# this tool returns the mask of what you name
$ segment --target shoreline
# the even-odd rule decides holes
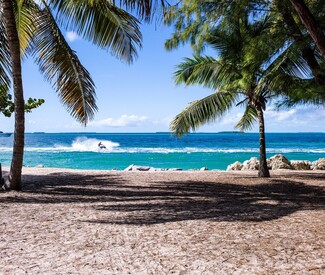
[[[110,169],[94,169],[72,168],[48,167],[42,164],[40,164],[33,166],[23,166],[23,168],[31,168],[42,169],[46,168],[59,169],[86,170],[93,171],[138,171],[145,172],[152,171],[156,172],[161,171],[167,172],[166,171],[259,171],[259,159],[256,157],[251,157],[251,158],[242,162],[236,161],[228,165],[226,169],[223,170],[219,169],[209,169],[209,167],[204,166],[200,166],[200,168],[193,168],[185,169],[176,167],[172,168],[168,168],[131,164],[121,169],[114,168]],[[315,161],[301,160],[291,160],[287,159],[283,154],[277,154],[270,157],[266,159],[269,171],[285,170],[302,171],[325,171],[325,158],[319,158]],[[3,169],[9,169],[9,166],[3,166]]]
[[[91,173],[89,174],[98,173],[159,173],[212,173],[219,174],[217,173],[228,175],[232,174],[253,175],[259,172],[256,170],[227,170],[209,169],[205,170],[195,169],[189,169],[187,170],[183,169],[179,170],[172,168],[170,169],[154,168],[158,170],[130,170],[128,171],[124,169],[123,170],[111,169],[87,169],[71,168],[49,167],[36,167],[38,166],[33,167],[23,166],[22,169],[22,173],[30,174],[34,173],[36,174],[40,173],[41,174],[62,172],[69,173]],[[305,170],[283,169],[278,169],[276,170],[270,170],[270,173],[277,175],[288,174],[310,173],[321,174],[325,174],[325,170]],[[10,167],[8,166],[2,166],[2,171],[4,177],[9,173]]]

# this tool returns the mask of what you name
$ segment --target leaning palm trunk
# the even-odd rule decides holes
[[[21,175],[23,159],[24,143],[24,133],[25,127],[24,125],[25,121],[23,92],[21,68],[20,47],[17,29],[14,15],[13,4],[12,0],[2,0],[4,21],[7,38],[11,59],[14,98],[15,110],[15,122],[14,135],[13,154],[9,176],[5,186],[6,189],[21,190]]]
[[[268,168],[266,158],[266,152],[265,133],[264,120],[263,111],[261,106],[257,106],[256,108],[258,119],[259,125],[259,129],[260,149],[260,161],[258,177],[270,177],[269,169]]]
[[[315,43],[321,54],[324,60],[325,60],[325,36],[322,29],[311,12],[306,4],[303,0],[290,0],[290,1],[297,13],[300,19],[303,23],[307,29],[311,37]]]

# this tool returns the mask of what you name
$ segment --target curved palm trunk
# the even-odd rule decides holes
[[[322,73],[321,68],[315,56],[314,49],[312,49],[310,45],[306,43],[305,38],[299,27],[295,21],[288,6],[282,2],[280,6],[278,2],[278,9],[281,14],[283,19],[287,26],[289,30],[291,35],[300,48],[302,55],[304,59],[307,63],[310,68],[313,75],[318,84],[325,84],[325,77]]]
[[[325,60],[325,36],[322,29],[309,9],[305,3],[304,0],[289,0],[296,11],[300,19],[307,29],[311,37],[314,41],[317,47],[321,53],[324,60]]]
[[[22,80],[19,39],[15,19],[12,1],[10,0],[2,0],[3,6],[3,12],[5,27],[9,49],[11,57],[14,96],[15,112],[15,124],[14,135],[13,154],[9,176],[9,177],[5,185],[5,189],[21,190],[21,179],[24,145],[25,118],[24,109],[24,104]]]
[[[260,105],[256,109],[258,118],[259,126],[259,131],[260,151],[260,165],[258,175],[260,177],[270,177],[270,175],[269,170],[267,166],[266,156],[266,152],[265,133],[264,120],[263,111]]]

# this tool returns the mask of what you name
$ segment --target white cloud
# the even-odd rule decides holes
[[[66,33],[67,40],[71,42],[75,41],[79,39],[80,39],[80,38],[77,33],[73,32],[74,31],[70,31]]]
[[[265,112],[265,116],[269,118],[267,119],[270,119],[278,121],[278,122],[283,121],[290,119],[291,119],[296,116],[297,110],[295,109],[280,111],[280,110],[278,111],[271,108],[267,108],[267,109]]]
[[[229,113],[227,114],[221,119],[219,124],[225,126],[229,126],[233,127],[239,122],[243,115],[243,112],[242,112],[234,114],[235,113]]]
[[[149,119],[145,116],[129,115],[123,115],[118,118],[108,118],[100,120],[90,122],[88,126],[103,127],[134,127],[139,126],[144,122],[148,120]]]

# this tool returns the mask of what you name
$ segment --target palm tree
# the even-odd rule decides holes
[[[95,101],[95,86],[89,73],[82,65],[75,52],[71,49],[61,32],[61,28],[73,29],[79,35],[95,44],[101,48],[109,50],[119,58],[131,63],[136,56],[136,48],[141,46],[141,34],[139,28],[139,20],[115,5],[115,1],[107,1],[103,0],[93,1],[82,0],[76,1],[55,0],[43,1],[39,4],[32,0],[17,1],[13,0],[0,0],[0,30],[6,30],[0,34],[1,51],[0,64],[0,86],[9,85],[10,76],[12,77],[13,85],[15,113],[13,156],[9,176],[5,188],[20,190],[24,145],[24,97],[21,68],[21,58],[30,55],[34,56],[45,79],[52,83],[60,99],[72,116],[85,125],[92,119],[97,108]],[[151,0],[126,0],[120,2],[128,8],[137,9],[139,16],[148,19],[154,7]]]
[[[266,160],[265,126],[264,119],[264,113],[268,100],[287,89],[288,91],[301,86],[300,80],[295,76],[286,73],[284,65],[287,61],[289,51],[278,52],[282,42],[275,40],[269,40],[269,31],[273,21],[269,17],[250,23],[247,15],[246,20],[242,18],[234,18],[217,26],[209,39],[208,44],[218,51],[218,58],[203,56],[194,56],[194,58],[188,58],[178,66],[178,70],[175,73],[175,80],[177,84],[184,83],[188,85],[198,84],[206,87],[215,89],[214,93],[202,99],[190,103],[188,107],[175,117],[171,124],[171,131],[180,136],[187,133],[191,130],[195,130],[204,123],[212,122],[222,117],[234,106],[244,106],[245,110],[241,119],[235,127],[241,130],[249,130],[257,119],[259,126],[259,148],[260,158],[259,177],[269,177],[270,175]]]

